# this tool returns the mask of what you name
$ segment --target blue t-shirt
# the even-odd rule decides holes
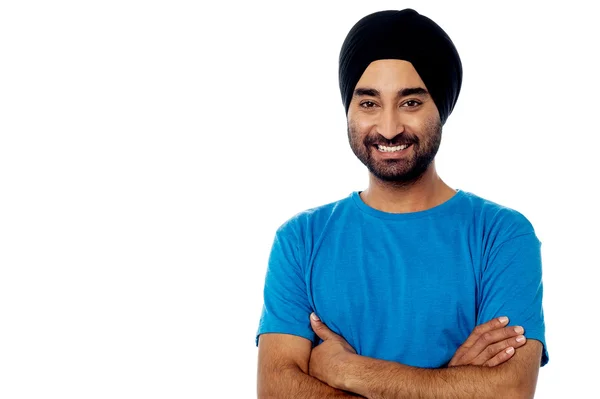
[[[286,333],[306,338],[317,345],[320,341],[310,327],[309,314],[314,311],[331,330],[340,335],[361,355],[392,361],[415,367],[436,368],[445,366],[476,326],[499,316],[509,316],[509,325],[523,325],[527,339],[538,339],[544,346],[541,367],[548,362],[542,304],[543,287],[540,243],[531,224],[521,213],[462,190],[457,190],[456,194],[444,203],[424,211],[397,214],[380,211],[364,204],[357,190],[342,200],[299,213],[287,221],[277,230],[269,259],[264,288],[264,303],[256,339],[263,333]]]

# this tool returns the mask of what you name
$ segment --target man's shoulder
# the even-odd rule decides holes
[[[492,232],[497,231],[508,237],[512,237],[524,234],[534,233],[534,229],[530,220],[520,211],[514,208],[467,191],[464,191],[465,197],[469,202],[475,217],[485,230]]]
[[[353,192],[351,194],[343,198],[317,206],[307,208],[298,212],[289,218],[277,228],[278,233],[299,233],[305,231],[308,229],[314,229],[325,225],[335,215],[346,210],[351,203]]]

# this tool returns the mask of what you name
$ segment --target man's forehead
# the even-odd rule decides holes
[[[388,85],[387,89],[392,90],[397,90],[399,86],[406,87],[410,87],[419,85],[424,86],[422,79],[412,64],[408,61],[391,59],[379,60],[371,62],[362,74],[356,86],[365,85],[380,85],[379,89],[384,90]]]

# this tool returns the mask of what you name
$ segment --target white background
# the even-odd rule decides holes
[[[537,398],[589,398],[597,391],[598,265],[597,157],[599,72],[597,18],[588,3],[372,1],[350,2],[267,2],[121,1],[2,2],[0,6],[0,398],[255,398],[256,364],[255,334],[260,314],[266,261],[276,227],[300,210],[337,200],[366,187],[368,174],[347,145],[345,117],[337,82],[337,59],[343,39],[354,23],[370,12],[411,7],[436,21],[451,36],[463,60],[464,80],[458,104],[446,124],[436,167],[446,183],[519,210],[531,220],[543,245],[546,323],[550,363],[540,371]]]

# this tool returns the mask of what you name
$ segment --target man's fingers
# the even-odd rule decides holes
[[[483,364],[484,366],[493,367],[498,365],[506,361],[512,357],[515,351],[515,349],[516,348],[510,347],[504,350],[503,350],[495,356]]]
[[[469,348],[475,344],[481,335],[491,331],[496,330],[503,327],[507,324],[509,320],[507,316],[503,316],[491,320],[485,323],[476,326],[472,333],[469,336],[462,346]]]
[[[455,355],[460,364],[473,364],[474,359],[478,358],[481,364],[497,354],[501,350],[509,346],[504,344],[495,345],[510,338],[514,338],[520,335],[524,332],[523,328],[519,326],[511,326],[485,332],[481,334],[474,344],[467,348],[462,350],[459,354],[460,358]],[[514,339],[510,341],[510,345],[516,344]]]
[[[470,364],[475,365],[484,365],[499,355],[501,356],[495,360],[500,360],[505,361],[509,358],[502,360],[502,353],[508,349],[512,348],[516,350],[518,348],[522,346],[526,343],[526,338],[522,335],[518,335],[518,336],[510,338],[489,346],[484,349]]]
[[[448,366],[453,366],[459,364],[466,364],[477,356],[481,352],[471,351],[470,349],[479,339],[481,335],[497,329],[501,328],[507,324],[509,320],[505,315],[491,320],[485,323],[476,326],[467,339],[456,351]]]
[[[310,316],[311,327],[316,334],[324,341],[331,338],[339,336],[333,332],[319,319],[317,315],[313,312]]]
[[[509,338],[515,337],[524,333],[524,329],[519,326],[512,326],[500,329],[487,332],[481,335],[475,344],[472,346],[473,352],[479,354],[485,349],[493,346],[493,345]]]

